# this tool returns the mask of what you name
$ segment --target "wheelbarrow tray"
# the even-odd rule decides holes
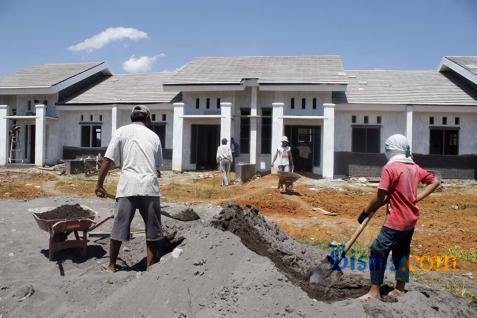
[[[278,171],[277,174],[281,182],[288,183],[293,183],[298,180],[301,176],[299,174],[291,172]]]
[[[47,232],[51,232],[55,226],[55,232],[70,232],[74,230],[79,231],[86,231],[95,223],[94,221],[98,214],[97,212],[87,206],[81,205],[82,208],[90,212],[91,216],[83,218],[74,218],[66,219],[68,218],[54,219],[41,219],[40,216],[45,213],[55,208],[56,207],[45,207],[29,209],[38,225],[41,229]]]

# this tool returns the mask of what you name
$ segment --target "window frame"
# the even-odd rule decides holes
[[[272,118],[273,114],[272,112],[272,108],[262,108],[261,127],[262,131],[261,132],[261,154],[271,154],[272,150],[272,130],[273,122]],[[267,128],[269,131],[269,137],[264,133],[265,129],[263,128]]]
[[[240,154],[249,154],[250,152],[250,121],[251,109],[249,108],[241,108],[240,111],[240,145],[239,143],[240,150]],[[243,132],[246,131],[246,133]]]
[[[101,148],[102,146],[103,128],[102,123],[98,122],[94,123],[81,123],[80,126],[80,148]],[[85,146],[83,142],[83,129],[85,128],[88,127],[89,132],[89,137],[88,144]],[[95,139],[96,130],[98,127],[100,130],[99,134],[100,134],[99,138],[99,145],[94,145],[94,141],[98,141],[96,137]]]
[[[358,153],[373,153],[371,154],[381,153],[381,130],[382,126],[380,125],[352,125],[351,140],[351,152]],[[377,129],[378,133],[378,146],[379,148],[377,152],[371,152],[367,149],[369,148],[368,143],[368,129]],[[364,140],[364,151],[356,151],[354,148],[354,139],[355,129],[365,129]]]
[[[429,155],[453,156],[458,156],[460,151],[459,143],[460,139],[460,127],[444,126],[432,126],[434,127],[429,127],[429,149],[428,151]],[[442,150],[441,153],[432,153],[432,145],[431,140],[432,136],[431,132],[434,131],[442,131],[442,147],[441,145]],[[456,147],[455,145],[456,151],[456,153],[446,153],[447,148],[451,145],[446,145],[446,132],[456,132],[457,134]]]

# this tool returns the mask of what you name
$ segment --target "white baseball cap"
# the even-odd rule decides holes
[[[284,142],[288,142],[288,140],[287,136],[282,136],[281,141]]]

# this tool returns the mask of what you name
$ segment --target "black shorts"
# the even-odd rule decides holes
[[[128,241],[130,236],[130,226],[135,214],[136,209],[138,209],[145,223],[146,239],[148,241],[156,241],[162,238],[161,218],[160,207],[160,197],[156,196],[132,196],[130,197],[123,197],[117,198],[116,207],[116,213],[111,235],[111,239],[121,241]]]

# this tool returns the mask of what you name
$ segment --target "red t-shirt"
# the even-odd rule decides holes
[[[397,162],[390,162],[383,167],[379,185],[379,189],[382,189],[388,192],[389,200],[387,207],[388,212],[386,217],[384,226],[399,231],[406,231],[414,228],[419,216],[419,209],[416,203],[418,186],[421,182],[427,184],[431,183],[434,179],[433,175],[416,164]]]

